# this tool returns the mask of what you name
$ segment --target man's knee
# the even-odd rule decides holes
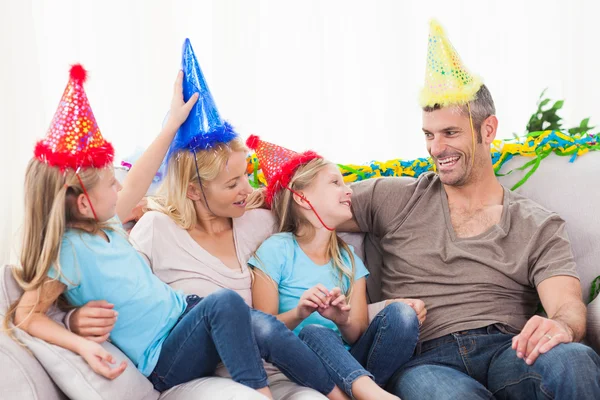
[[[587,346],[579,343],[564,343],[556,346],[546,353],[539,356],[534,365],[539,363],[541,368],[563,376],[571,376],[575,379],[586,379],[587,376],[597,379],[600,372],[600,357],[594,350]]]
[[[482,385],[474,379],[463,373],[452,368],[438,365],[421,365],[402,370],[395,374],[390,380],[386,389],[404,400],[423,399],[440,400],[467,399],[488,399],[492,398],[491,393]]]

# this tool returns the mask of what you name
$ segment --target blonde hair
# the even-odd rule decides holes
[[[34,158],[29,163],[26,170],[24,192],[25,198],[23,236],[20,260],[20,268],[12,268],[13,276],[20,287],[25,291],[38,290],[38,299],[29,315],[43,299],[43,285],[51,279],[47,276],[51,268],[55,269],[58,277],[62,276],[59,262],[63,235],[67,229],[72,228],[96,234],[101,229],[110,229],[109,225],[81,215],[78,210],[77,198],[84,193],[79,178],[88,192],[94,188],[100,180],[99,170],[93,168],[83,169],[77,175],[73,170],[61,171],[58,167],[53,167]],[[10,306],[4,320],[4,327],[7,331],[17,309],[18,300]]]
[[[299,211],[299,207],[294,200],[292,192],[286,189],[281,189],[274,195],[271,208],[277,220],[279,232],[291,232],[296,236],[302,227],[307,233],[309,239],[313,237],[315,233],[315,229],[303,215]],[[339,285],[344,292],[349,299],[352,293],[355,273],[355,260],[352,252],[347,244],[333,231],[331,234],[327,249],[327,253],[331,257],[333,268],[338,273]],[[318,173],[332,163],[321,158],[316,158],[305,164],[298,167],[290,181],[289,186],[292,190],[298,192],[303,190],[310,186],[315,179]],[[342,251],[347,254],[351,265],[347,267],[343,256]],[[345,276],[349,282],[349,287],[344,289],[343,280]]]
[[[219,143],[209,150],[197,151],[194,158],[194,153],[188,150],[181,150],[173,154],[168,161],[166,176],[155,196],[149,198],[147,209],[161,212],[169,216],[173,221],[186,230],[193,228],[197,220],[197,216],[193,201],[187,197],[188,188],[190,184],[199,188],[198,177],[202,181],[203,189],[207,188],[206,183],[215,179],[226,164],[232,152],[247,152],[248,150],[240,138],[236,138],[227,143]]]

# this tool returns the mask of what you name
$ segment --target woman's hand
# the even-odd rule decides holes
[[[117,320],[118,313],[113,310],[113,305],[104,300],[98,301],[91,301],[71,314],[69,318],[69,327],[72,332],[89,340],[97,343],[101,343],[107,340]]]
[[[198,99],[199,95],[198,93],[194,93],[190,99],[186,102],[184,101],[182,84],[183,78],[183,71],[179,71],[176,81],[174,85],[174,90],[167,124],[176,131],[187,119],[192,108]]]

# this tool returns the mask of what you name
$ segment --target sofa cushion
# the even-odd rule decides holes
[[[235,400],[263,400],[266,398],[256,391],[248,387],[227,378],[217,377],[208,377],[199,379],[176,386],[161,394],[160,400],[188,400],[225,398]]]
[[[25,344],[59,388],[71,399],[85,399],[110,400],[125,399],[156,400],[160,394],[154,390],[151,384],[126,357],[123,353],[110,343],[106,342],[102,346],[113,355],[118,364],[123,360],[127,360],[129,364],[121,376],[111,381],[95,373],[80,356],[70,351],[33,337],[19,329],[14,329],[15,336]],[[5,313],[8,305],[17,300],[21,292],[12,275],[10,267],[0,267],[0,310]],[[54,307],[50,314],[54,320],[61,324],[64,313]],[[31,379],[36,379],[32,375]]]

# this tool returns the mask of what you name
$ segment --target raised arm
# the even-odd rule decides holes
[[[174,137],[179,128],[187,118],[193,106],[196,102],[198,98],[198,93],[194,94],[187,102],[184,102],[182,88],[183,72],[180,71],[175,82],[174,91],[168,120],[160,134],[153,142],[133,166],[127,175],[123,184],[123,188],[119,193],[116,210],[117,214],[122,222],[130,218],[132,210],[140,201],[146,193],[167,152]]]

